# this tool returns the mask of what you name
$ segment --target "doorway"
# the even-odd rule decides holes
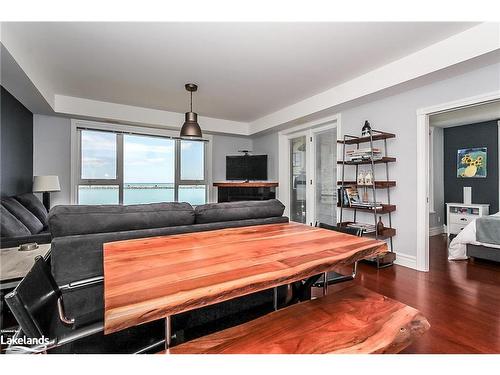
[[[465,108],[489,103],[500,99],[500,91],[490,93],[486,94],[442,104],[417,110],[417,195],[417,226],[416,230],[417,234],[417,270],[426,272],[429,271],[429,215],[431,211],[430,202],[430,178],[429,174],[430,170],[429,160],[430,146],[430,117],[443,113]]]
[[[279,197],[286,206],[286,213],[292,221],[310,225],[320,222],[335,225],[337,220],[336,206],[337,200],[337,120],[306,128],[294,129],[284,134],[280,132],[280,184]]]

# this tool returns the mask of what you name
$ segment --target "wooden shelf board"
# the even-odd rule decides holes
[[[395,187],[396,185],[396,181],[375,181],[375,188],[382,188]],[[344,186],[355,186],[360,188],[365,187],[370,188],[373,186],[369,185],[359,185],[354,181],[344,181]],[[336,185],[341,186],[342,185],[342,181],[338,181]]]
[[[378,209],[376,210],[377,214],[384,214],[388,213],[393,212],[396,210],[396,205],[394,205],[382,204],[382,209]],[[369,208],[362,208],[358,207],[344,206],[343,209],[349,209],[354,210],[354,209],[358,211],[367,212],[373,213],[374,210]],[[337,207],[340,207],[340,204],[337,204]]]
[[[338,140],[338,143],[352,144],[369,143],[370,141],[370,137],[357,137],[359,138],[346,139],[345,141],[343,140]],[[395,134],[389,133],[384,133],[386,132],[382,133],[378,133],[372,136],[372,140],[375,141],[393,138],[395,138]]]
[[[371,164],[371,162],[370,160],[366,160],[366,161],[357,162],[345,161],[340,161],[336,162],[339,164],[352,165],[364,165]],[[379,164],[383,163],[396,162],[396,158],[394,157],[382,157],[382,159],[376,160],[375,159],[374,164]]]
[[[378,239],[385,239],[390,238],[396,235],[396,229],[394,228],[384,228],[384,229],[381,234],[378,235]],[[337,224],[340,226],[348,226],[346,225],[354,222],[347,221],[345,222],[341,222]],[[362,235],[366,236],[375,237],[375,233],[373,232],[371,233],[365,233]]]

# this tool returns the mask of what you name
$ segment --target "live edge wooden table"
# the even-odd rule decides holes
[[[245,295],[302,280],[328,271],[338,266],[352,264],[362,259],[371,257],[388,250],[385,242],[290,222],[289,223],[262,225],[121,241],[104,244],[104,301],[105,307],[104,332],[107,334],[165,317],[167,353],[171,343],[171,316]]]

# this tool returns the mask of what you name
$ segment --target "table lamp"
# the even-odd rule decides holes
[[[43,203],[48,212],[50,209],[50,192],[57,192],[61,190],[60,187],[59,180],[58,176],[50,175],[45,176],[34,176],[33,185],[33,192],[39,192],[43,193]]]

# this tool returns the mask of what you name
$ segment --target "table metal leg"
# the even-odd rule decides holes
[[[273,307],[276,312],[278,309],[278,289],[279,288],[275,287],[273,289]]]
[[[324,274],[323,291],[323,296],[326,296],[328,292],[328,272],[325,272]]]
[[[169,354],[170,352],[171,341],[172,337],[171,316],[167,316],[165,319],[165,348],[166,354]]]

